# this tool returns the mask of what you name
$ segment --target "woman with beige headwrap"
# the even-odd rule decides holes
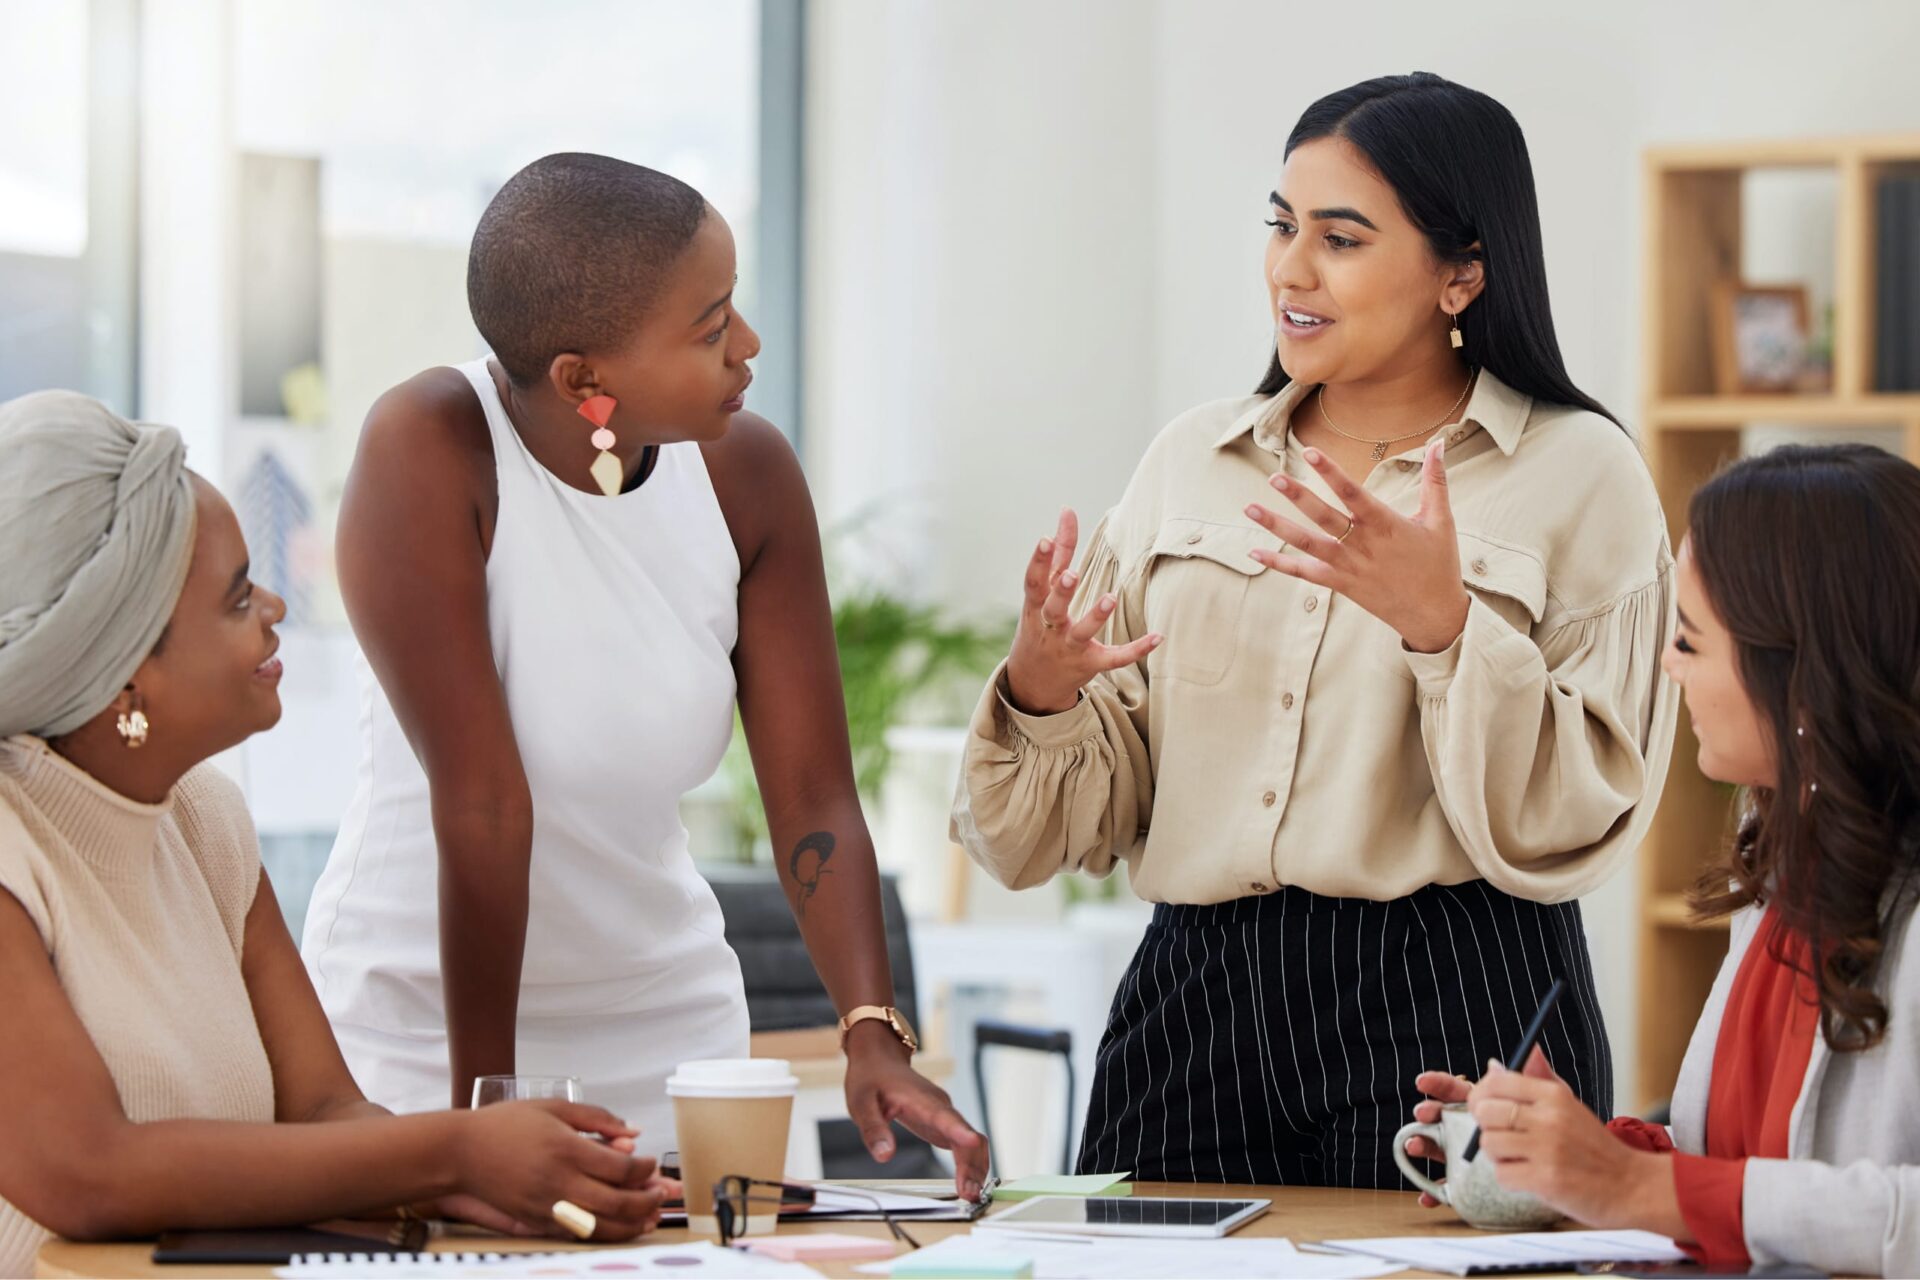
[[[214,488],[185,468],[181,439],[171,428],[132,425],[82,395],[47,391],[0,404],[0,990],[7,993],[7,1028],[0,1050],[0,1275],[26,1275],[49,1232],[87,1239],[152,1233],[162,1228],[270,1225],[417,1208],[520,1233],[554,1230],[560,1201],[585,1211],[561,1215],[599,1240],[632,1237],[655,1224],[664,1189],[651,1160],[632,1155],[632,1129],[601,1108],[548,1101],[396,1117],[365,1101],[346,1068],[260,866],[254,831],[237,788],[206,761],[279,719],[277,635],[283,602],[249,582],[246,548],[233,512]]]

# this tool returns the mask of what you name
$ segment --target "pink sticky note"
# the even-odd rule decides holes
[[[892,1241],[870,1237],[839,1234],[794,1234],[740,1242],[742,1247],[758,1255],[789,1262],[816,1260],[889,1258],[895,1254],[896,1248]]]

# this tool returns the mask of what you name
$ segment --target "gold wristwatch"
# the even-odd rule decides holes
[[[854,1008],[839,1021],[841,1045],[843,1050],[850,1030],[858,1022],[869,1020],[883,1020],[892,1032],[908,1050],[910,1054],[919,1050],[919,1042],[911,1025],[897,1008],[867,1005]]]

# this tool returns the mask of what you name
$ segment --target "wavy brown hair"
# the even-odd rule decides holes
[[[1727,857],[1696,887],[1692,905],[1706,917],[1769,901],[1784,924],[1808,940],[1825,1041],[1837,1052],[1876,1045],[1885,1032],[1889,1009],[1873,988],[1890,915],[1920,869],[1920,469],[1879,449],[1861,445],[1784,447],[1730,466],[1696,492],[1689,509],[1689,546],[1709,602],[1734,639],[1739,678],[1769,737],[1778,783],[1744,795]]]

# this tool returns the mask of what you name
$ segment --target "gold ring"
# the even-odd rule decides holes
[[[1058,625],[1042,616],[1040,620],[1044,629],[1053,630],[1058,629]]]
[[[1343,544],[1351,534],[1355,526],[1355,521],[1350,515],[1348,518],[1348,524],[1346,528],[1336,541],[1336,545]]]
[[[559,1224],[578,1238],[583,1240],[590,1239],[597,1226],[597,1219],[595,1215],[570,1201],[564,1199],[555,1202],[551,1210],[552,1215]]]

